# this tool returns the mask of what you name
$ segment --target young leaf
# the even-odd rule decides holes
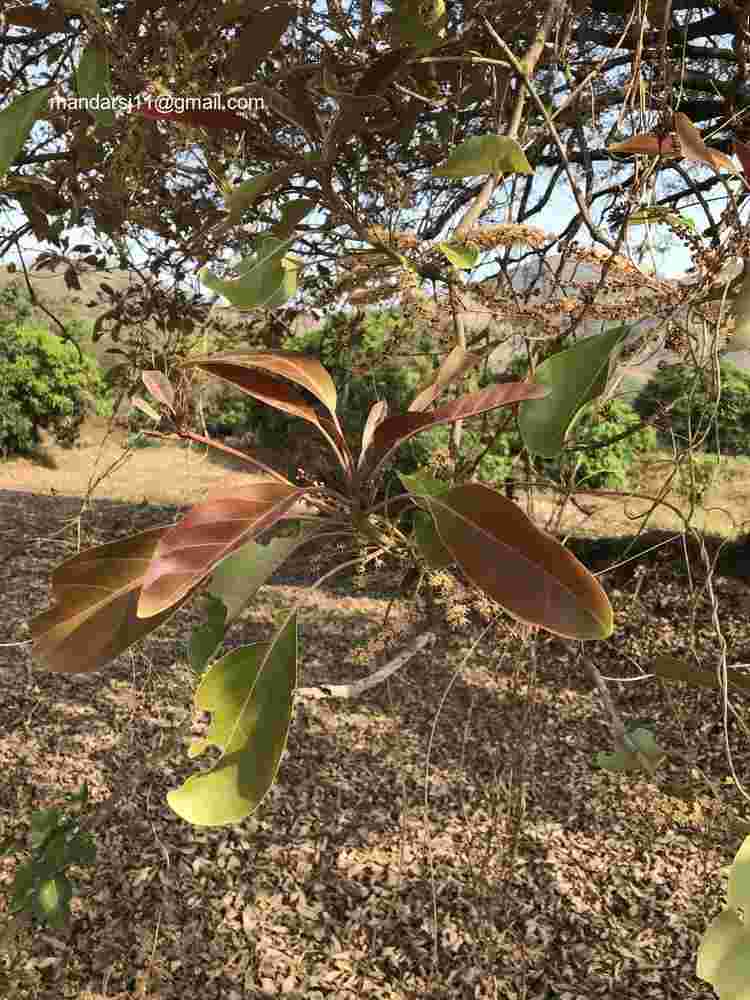
[[[17,98],[0,113],[0,182],[22,148],[35,122],[47,105],[47,100],[53,88],[45,87],[25,94]]]
[[[111,101],[112,95],[109,60],[107,50],[100,46],[91,44],[86,48],[75,70],[76,84],[79,97],[83,98],[91,102],[96,98],[100,99],[104,98]],[[91,112],[98,126],[108,127],[115,124],[116,116],[110,108],[98,109],[93,106]]]
[[[268,237],[259,244],[258,252],[242,261],[238,269],[240,275],[237,279],[229,280],[218,278],[205,266],[199,273],[199,280],[207,287],[226,298],[233,305],[242,310],[261,308],[278,308],[296,293],[298,264],[291,256],[282,254],[287,245],[287,240],[278,240],[273,237]]]
[[[166,531],[160,539],[151,562],[143,578],[137,610],[138,617],[144,620],[163,613],[202,583],[218,563],[246,541],[277,523],[303,495],[304,491],[271,478],[261,476],[246,486],[239,485],[213,492],[205,501],[193,507],[180,522]]]
[[[520,145],[513,139],[507,136],[491,134],[467,139],[453,150],[444,166],[433,170],[433,176],[454,177],[465,177],[516,173],[532,175],[533,171]]]
[[[165,374],[157,370],[147,370],[141,372],[141,377],[144,385],[154,398],[168,408],[174,414],[175,391],[170,381]]]
[[[498,407],[529,399],[539,399],[548,394],[548,388],[528,383],[505,383],[491,386],[479,392],[461,397],[456,401],[427,413],[409,412],[388,417],[376,428],[368,455],[367,468],[375,472],[398,446],[419,432],[441,424],[451,423],[487,412]]]
[[[480,483],[464,483],[439,496],[421,495],[435,522],[441,541],[473,583],[519,620],[542,627],[555,634],[574,639],[604,639],[611,634],[613,627],[612,609],[602,586],[575,557],[557,541],[536,527],[519,507],[496,491]]]
[[[191,667],[197,673],[201,673],[223,640],[226,627],[227,609],[223,602],[207,592],[205,596],[207,604],[207,620],[201,625],[195,626],[190,637],[188,654]]]
[[[478,262],[481,255],[481,250],[477,245],[469,243],[440,243],[439,248],[448,261],[456,267],[460,269],[465,269],[469,270],[474,268]]]
[[[329,374],[317,360],[299,353],[278,351],[260,351],[256,352],[221,352],[217,354],[187,358],[182,367],[196,367],[225,381],[251,396],[293,416],[304,419],[318,428],[332,446],[343,468],[351,469],[352,460],[336,415],[336,388]],[[280,379],[291,381],[314,395],[330,413],[330,420],[320,416],[314,407],[299,393]]]
[[[481,362],[483,356],[469,352],[459,345],[456,345],[444,360],[434,381],[416,396],[408,408],[408,412],[423,412],[443,392],[446,387],[461,378],[467,371]]]
[[[534,399],[522,403],[519,409],[518,422],[522,439],[529,452],[549,458],[557,456],[563,449],[566,433],[580,409],[604,391],[609,376],[613,352],[618,348],[629,332],[629,327],[621,326],[602,334],[581,340],[572,347],[549,358],[536,369],[533,383],[548,387],[549,392],[544,399]]]
[[[195,707],[214,714],[205,741],[221,748],[222,756],[210,770],[193,776],[167,796],[168,803],[177,815],[192,824],[200,826],[218,826],[238,823],[255,811],[274,782],[287,741],[295,687],[297,683],[297,616],[292,614],[271,643],[257,643],[229,653],[211,667],[203,679],[195,695]],[[193,754],[198,755],[203,747],[193,746]]]
[[[136,613],[143,579],[160,540],[170,529],[159,526],[130,537],[84,551],[56,567],[52,576],[54,606],[30,621],[34,653],[48,669],[59,672],[87,672],[99,669],[136,642],[163,624],[191,595],[187,594],[178,604],[147,620],[138,617]]]

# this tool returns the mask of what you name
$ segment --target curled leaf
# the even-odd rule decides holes
[[[221,748],[222,756],[210,770],[193,776],[167,796],[168,805],[183,819],[197,826],[218,826],[241,822],[258,807],[273,783],[287,742],[294,692],[297,681],[297,616],[292,614],[270,643],[258,643],[232,651],[212,666],[203,679],[195,695],[196,708],[212,713],[213,717],[205,740],[192,744],[191,755],[197,757],[209,743]]]

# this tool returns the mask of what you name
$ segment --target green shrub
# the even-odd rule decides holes
[[[0,325],[0,456],[32,452],[39,441],[38,429],[44,428],[53,433],[58,441],[70,447],[77,439],[81,424],[87,412],[95,407],[97,397],[106,396],[104,383],[96,360],[85,356],[81,360],[75,346],[42,328],[22,327],[10,323]]]
[[[671,404],[671,408],[663,420],[669,429],[659,431],[660,444],[671,446],[673,432],[679,445],[686,445],[692,440],[707,452],[734,455],[747,452],[750,439],[750,376],[729,362],[723,361],[720,366],[721,378],[721,390],[717,406],[717,393],[711,372],[681,364],[662,369],[644,388],[634,403],[635,410],[645,418],[650,417],[661,408]]]

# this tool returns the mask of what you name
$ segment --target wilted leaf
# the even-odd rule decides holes
[[[362,467],[374,433],[376,429],[388,415],[388,403],[384,400],[380,400],[373,404],[369,412],[362,435],[361,448],[358,463],[358,468]]]
[[[723,168],[735,173],[737,172],[737,167],[733,160],[718,150],[708,147],[703,140],[700,133],[684,113],[680,112],[674,114],[674,122],[675,130],[679,138],[683,156],[690,159],[706,163],[718,171]]]
[[[521,147],[514,139],[502,135],[491,134],[467,139],[453,150],[444,166],[433,170],[434,176],[455,177],[465,177],[516,173],[532,175],[533,171]]]
[[[612,608],[600,584],[578,560],[556,540],[536,527],[519,507],[496,491],[480,483],[464,483],[439,496],[421,495],[434,519],[441,541],[474,584],[518,619],[567,638],[580,639],[604,639],[611,634],[613,627]]]
[[[245,486],[240,485],[212,492],[205,501],[194,506],[181,521],[162,535],[143,580],[137,611],[139,618],[148,619],[167,610],[202,583],[218,563],[246,541],[277,523],[304,494],[303,490],[268,477],[259,477]]]
[[[532,384],[549,387],[549,391],[544,399],[536,399],[521,403],[518,416],[519,429],[525,446],[531,453],[550,458],[556,456],[562,451],[567,431],[582,408],[604,391],[609,377],[613,354],[628,334],[630,328],[621,326],[602,334],[581,340],[573,346],[545,360],[536,370]]]
[[[163,372],[156,370],[146,370],[141,373],[142,382],[146,388],[156,400],[164,405],[174,414],[175,391],[168,377]]]
[[[131,400],[131,405],[136,409],[140,411],[158,424],[161,420],[161,415],[153,406],[141,397],[135,396]]]
[[[622,142],[611,145],[607,147],[608,152],[620,153],[626,155],[640,154],[667,157],[679,157],[683,155],[679,145],[675,143],[671,136],[662,137],[651,133],[637,134]]]
[[[47,105],[47,101],[52,88],[45,87],[18,97],[0,113],[0,179],[1,181],[22,147],[35,122]]]
[[[216,765],[206,772],[192,776],[180,788],[169,793],[167,799],[170,806],[181,818],[197,826],[218,826],[241,822],[258,807],[274,781],[287,740],[297,676],[297,617],[293,614],[271,643],[259,643],[233,651],[214,664],[201,682],[195,697],[196,707],[214,714],[205,741],[222,749],[222,756]],[[194,754],[200,753],[201,746],[193,747]]]
[[[290,256],[284,253],[288,245],[288,240],[279,240],[273,237],[267,237],[259,242],[258,252],[243,259],[237,269],[239,277],[233,280],[227,280],[216,277],[206,266],[199,273],[199,280],[207,287],[228,299],[233,305],[242,310],[262,308],[278,308],[296,293],[299,264]]]
[[[159,627],[190,597],[190,592],[175,606],[147,620],[138,617],[136,613],[143,579],[160,540],[170,529],[159,526],[130,537],[84,551],[61,564],[52,573],[52,588],[55,605],[29,622],[34,653],[48,669],[60,672],[86,672],[98,669],[109,662],[134,643]]]
[[[112,100],[112,91],[110,74],[109,57],[107,51],[102,46],[92,44],[86,48],[75,70],[76,85],[79,96],[94,104],[94,98]],[[98,109],[92,105],[90,112],[98,125],[108,127],[114,125],[117,118],[111,109]]]
[[[697,669],[689,666],[675,657],[666,654],[658,657],[651,663],[650,670],[662,679],[683,681],[693,686],[715,689],[719,689],[720,685],[715,672]],[[728,685],[750,691],[750,677],[740,674],[735,671],[729,671],[727,675]]]
[[[460,378],[469,370],[481,362],[483,356],[466,351],[461,345],[456,345],[447,356],[441,365],[435,380],[416,396],[408,408],[408,412],[422,412],[451,384]]]
[[[481,250],[476,244],[468,243],[440,243],[439,248],[449,262],[459,269],[471,269],[475,267],[478,262],[481,255]]]
[[[453,402],[427,413],[409,412],[388,417],[376,428],[368,458],[368,468],[378,469],[394,450],[409,438],[422,431],[438,425],[451,423],[487,412],[502,406],[528,399],[540,399],[548,393],[548,388],[527,383],[505,383],[491,386],[479,392],[461,397]]]

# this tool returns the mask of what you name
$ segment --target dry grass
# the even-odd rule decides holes
[[[1,996],[24,998],[222,998],[525,998],[710,998],[714,992],[693,975],[699,935],[721,905],[720,867],[729,863],[743,835],[729,807],[745,808],[738,792],[721,784],[727,772],[716,696],[641,678],[654,654],[668,651],[713,666],[719,645],[699,573],[690,587],[667,562],[653,560],[643,578],[629,565],[603,577],[617,614],[615,635],[583,650],[613,682],[611,692],[624,718],[650,717],[665,748],[698,755],[694,771],[674,760],[654,784],[600,773],[591,765],[594,753],[611,745],[604,711],[588,681],[578,645],[542,634],[528,637],[504,617],[483,637],[476,616],[457,632],[435,622],[440,642],[354,704],[312,703],[294,729],[277,786],[253,819],[235,828],[195,831],[168,810],[164,794],[194,769],[182,749],[195,724],[190,705],[194,680],[185,664],[185,640],[200,610],[186,607],[159,632],[99,675],[66,678],[33,669],[27,645],[0,648],[0,757],[7,777],[0,791],[0,838],[23,832],[30,812],[87,779],[98,802],[115,796],[115,815],[99,832],[98,865],[80,871],[73,923],[66,932],[22,933],[0,966]],[[0,478],[1,642],[24,641],[27,619],[47,606],[49,569],[76,549],[172,519],[174,511],[150,505],[192,503],[228,470],[170,445],[136,452],[119,475],[103,482],[92,505],[78,518],[96,448],[74,451],[57,471],[22,462],[7,463]],[[302,615],[303,683],[340,682],[372,671],[356,653],[378,638],[391,599],[386,648],[378,663],[399,647],[390,629],[417,629],[416,611],[395,595],[387,572],[361,594],[346,583],[322,592]],[[229,637],[230,646],[267,637],[273,612],[299,598],[303,560],[277,585],[267,587]],[[727,580],[716,584],[730,662],[750,662],[746,590]],[[740,775],[750,763],[742,703],[728,731]],[[612,535],[621,525],[608,504],[583,527]],[[742,489],[742,479],[721,487],[723,504]],[[730,514],[740,522],[745,515],[738,495]],[[5,859],[0,879],[9,878],[13,862]]]

